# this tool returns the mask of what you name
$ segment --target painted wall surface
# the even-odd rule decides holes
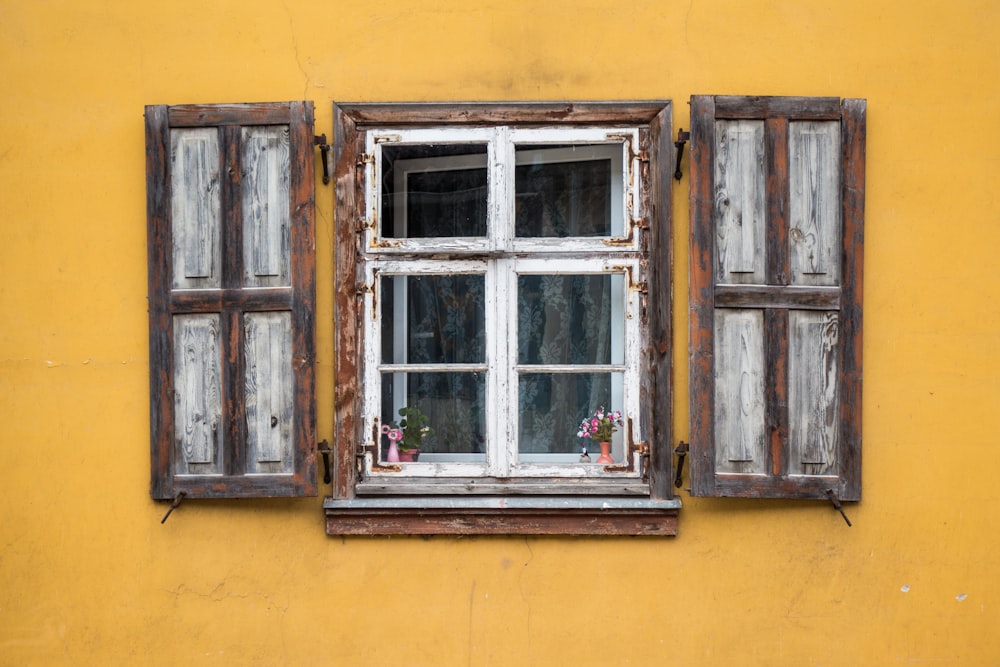
[[[1000,7],[995,1],[744,0],[608,0],[242,1],[0,1],[0,665],[823,665],[1000,665],[1000,499],[997,415],[1000,410]],[[864,362],[864,501],[848,507],[851,529],[828,504],[684,499],[679,536],[671,539],[421,538],[338,539],[324,534],[322,500],[187,502],[162,526],[165,507],[148,498],[148,379],[143,104],[311,99],[316,103],[317,131],[332,135],[332,101],[673,99],[675,127],[689,128],[687,98],[697,93],[823,95],[869,99]],[[332,188],[317,184],[319,436],[333,436]],[[678,440],[687,437],[687,179],[674,187],[676,395],[672,415]]]

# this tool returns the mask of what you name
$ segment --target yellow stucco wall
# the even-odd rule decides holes
[[[1000,486],[997,482],[1000,396],[1000,37],[1000,4],[986,1],[672,0],[485,0],[262,1],[0,1],[0,665],[823,665],[1000,665]],[[673,539],[419,538],[338,539],[324,535],[321,499],[186,503],[162,526],[164,508],[148,496],[148,411],[143,104],[314,99],[318,131],[331,135],[332,101],[674,99],[676,127],[689,128],[686,100],[694,93],[828,95],[869,99],[865,304],[864,501],[847,508],[854,528],[823,504],[684,499],[679,536]],[[317,185],[319,435],[332,437],[332,188]],[[676,437],[687,438],[687,179],[675,187]]]

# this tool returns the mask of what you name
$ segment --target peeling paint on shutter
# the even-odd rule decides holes
[[[311,102],[261,104],[156,106],[146,108],[151,374],[151,495],[157,499],[173,498],[182,490],[187,498],[315,495],[314,299],[315,285],[313,116]]]
[[[691,270],[691,338],[692,490],[695,495],[826,498],[828,488],[840,499],[860,499],[861,281],[863,242],[864,134],[865,101],[847,100],[834,106],[832,98],[748,98],[699,96],[692,99]]]

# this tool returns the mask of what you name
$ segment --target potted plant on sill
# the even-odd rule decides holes
[[[390,424],[383,425],[382,431],[388,438],[390,443],[386,459],[389,462],[413,462],[418,460],[421,445],[424,438],[432,435],[434,431],[428,424],[428,418],[417,407],[403,407],[398,411],[401,418],[398,424],[394,422]]]
[[[596,463],[614,463],[610,453],[612,436],[617,430],[617,426],[623,426],[623,419],[620,411],[605,411],[603,406],[596,410],[592,416],[582,419],[577,436],[581,438],[587,438],[598,442],[601,449],[601,453]],[[585,456],[587,454],[585,442],[582,448]]]

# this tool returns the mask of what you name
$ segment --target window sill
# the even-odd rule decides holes
[[[580,497],[477,496],[473,497],[414,497],[326,499],[324,503],[327,535],[445,534],[460,535],[492,534],[613,535],[641,535],[672,536],[677,534],[677,515],[682,503],[677,499],[659,501],[643,498],[602,496]]]

